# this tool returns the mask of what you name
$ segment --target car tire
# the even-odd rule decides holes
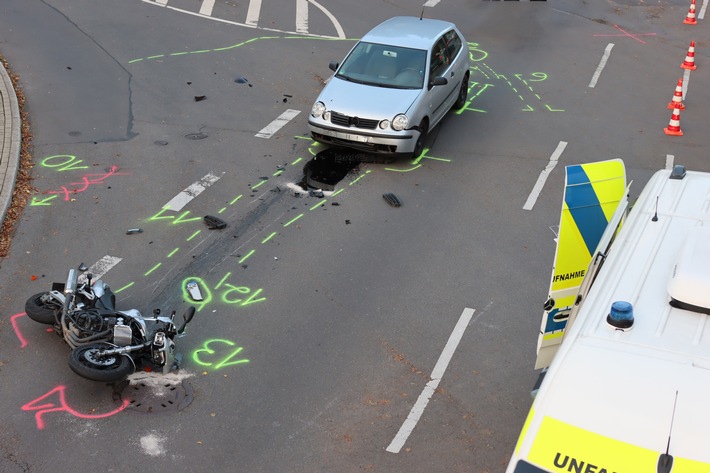
[[[422,153],[424,151],[425,143],[428,133],[428,122],[425,118],[419,126],[419,130],[420,134],[415,144],[414,149],[412,153],[412,159],[417,159]]]
[[[452,108],[452,109],[457,110],[461,109],[466,103],[468,97],[469,77],[470,76],[466,75],[463,80],[460,87],[458,96]]]

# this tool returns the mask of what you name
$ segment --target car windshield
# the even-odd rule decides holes
[[[359,42],[345,60],[337,72],[336,77],[342,79],[374,86],[409,89],[422,89],[424,81],[424,73],[426,66],[426,51],[417,49],[364,42]]]

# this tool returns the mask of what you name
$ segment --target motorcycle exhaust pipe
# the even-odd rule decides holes
[[[78,274],[76,270],[72,268],[69,271],[64,291],[65,296],[64,307],[64,313],[66,314],[71,306],[74,295],[76,290],[78,279]]]

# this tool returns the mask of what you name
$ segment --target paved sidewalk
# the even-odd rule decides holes
[[[2,63],[0,63],[0,226],[4,219],[11,202],[20,159],[21,133],[21,118],[16,95],[10,78]]]

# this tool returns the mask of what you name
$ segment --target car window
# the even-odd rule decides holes
[[[430,66],[430,79],[443,75],[451,63],[456,57],[460,51],[462,46],[462,42],[455,30],[450,30],[439,39],[433,48]]]

